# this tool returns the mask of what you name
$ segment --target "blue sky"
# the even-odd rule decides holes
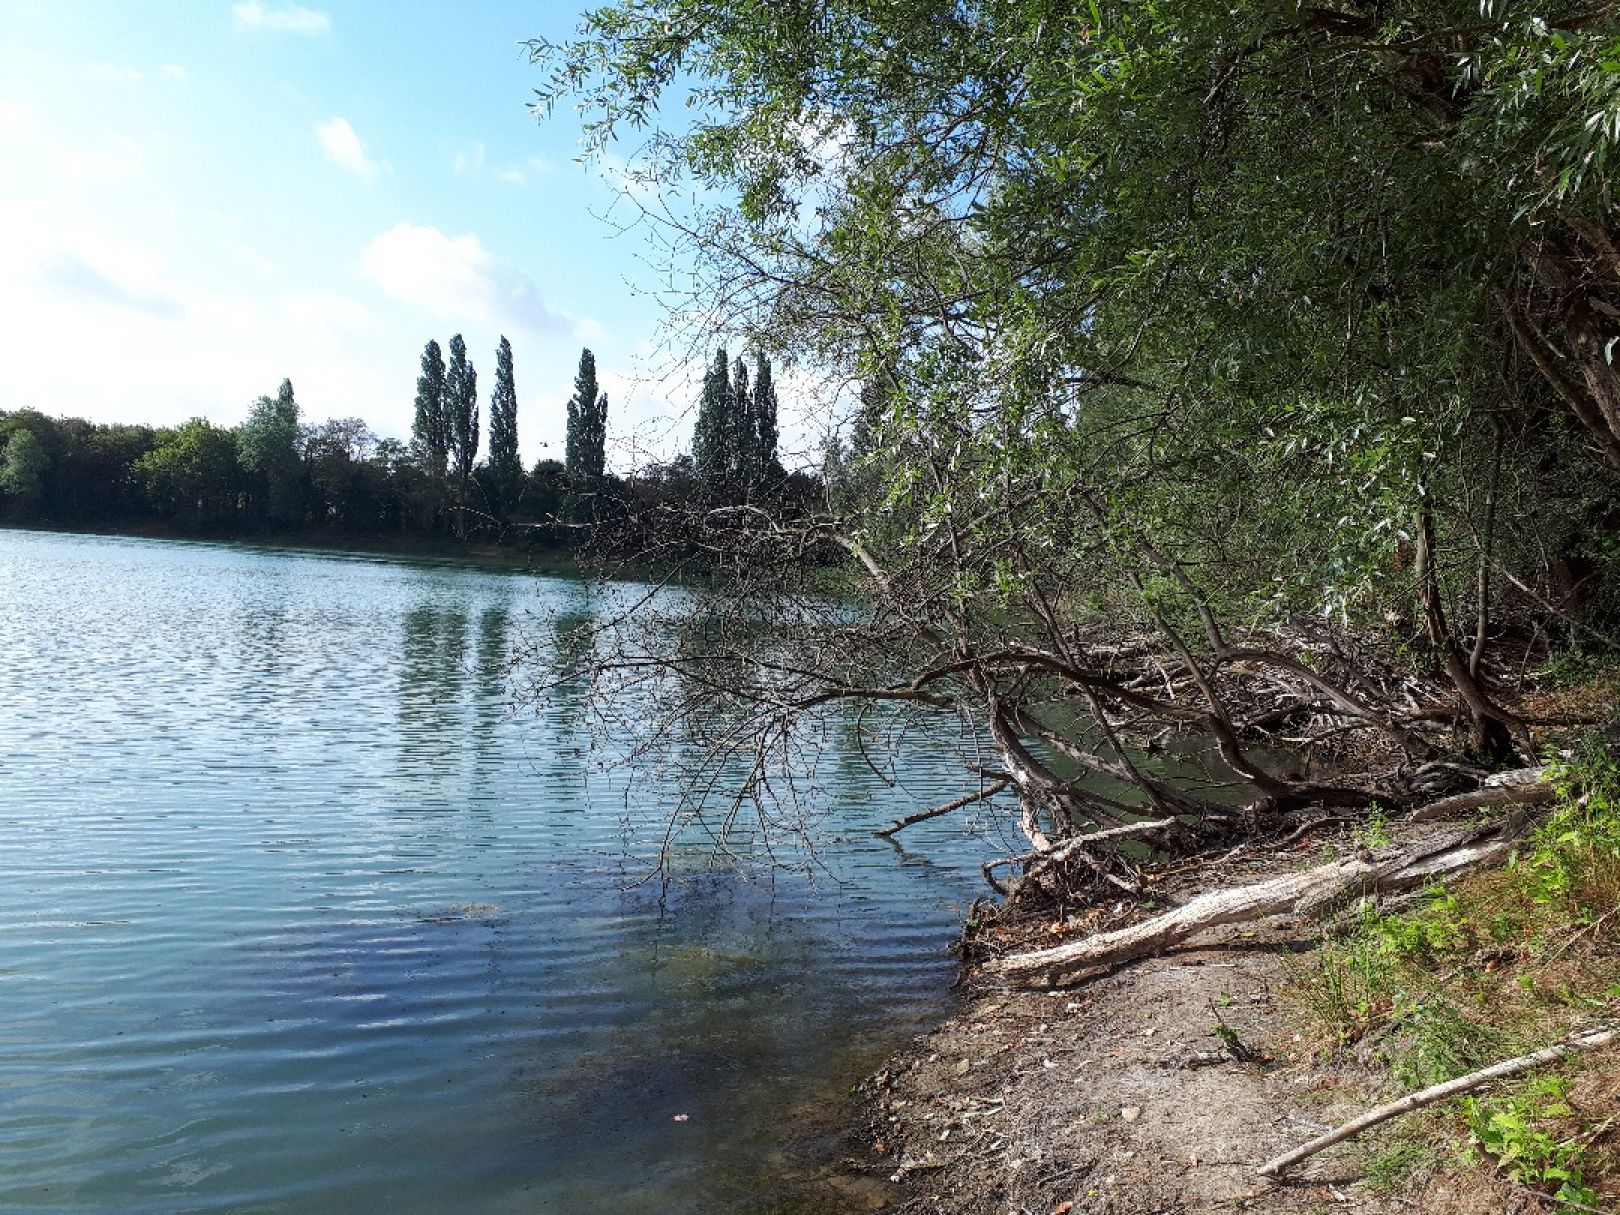
[[[578,19],[576,1],[419,3],[396,0],[195,0],[142,4],[87,0],[7,0],[0,44],[0,335],[8,370],[0,380],[0,410],[30,406],[50,414],[170,425],[196,415],[232,425],[254,399],[290,376],[307,421],[359,415],[383,436],[408,437],[417,360],[426,339],[465,333],[486,402],[500,333],[513,341],[525,459],[560,453],[566,402],[581,345],[594,349],[610,399],[618,467],[686,443],[687,388],[653,351],[660,313],[639,240],[600,220],[617,196],[600,171],[578,165],[578,128],[570,113],[540,123],[527,107],[540,76],[518,44],[533,36],[565,37]]]

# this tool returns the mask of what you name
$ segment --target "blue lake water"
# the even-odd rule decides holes
[[[820,862],[810,873],[680,851],[671,881],[641,881],[658,846],[670,794],[606,771],[566,700],[536,713],[509,713],[505,662],[515,644],[547,649],[561,621],[591,620],[603,596],[578,582],[438,564],[229,546],[0,531],[0,1210],[144,1212],[651,1212],[852,1209],[865,1199],[817,1174],[852,1081],[945,1010],[952,965],[947,949],[988,850],[954,818],[913,827],[902,851],[870,835],[871,826],[961,792],[964,772],[948,749],[917,748],[895,789],[835,743],[819,768]]]

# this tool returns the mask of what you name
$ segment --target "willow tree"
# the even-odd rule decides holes
[[[1614,364],[1620,283],[1609,169],[1620,134],[1620,22],[1609,7],[1549,2],[1533,16],[1487,1],[1296,6],[1249,0],[915,0],[764,4],[752,0],[647,0],[596,9],[568,44],[535,43],[543,105],[578,100],[595,150],[628,126],[651,129],[643,175],[705,186],[690,210],[662,215],[704,321],[793,351],[829,375],[866,384],[883,415],[866,419],[862,491],[814,526],[863,575],[867,620],[823,620],[806,601],[770,592],[770,611],[801,622],[809,657],[749,677],[741,648],[634,655],[727,689],[738,747],[762,755],[827,706],[861,700],[966,715],[995,745],[991,785],[1014,788],[1037,865],[1079,827],[1118,828],[1147,811],[1165,847],[1197,846],[1235,823],[1196,789],[1145,772],[1131,737],[1168,730],[1203,734],[1252,796],[1246,827],[1317,802],[1398,801],[1457,773],[1456,758],[1487,766],[1530,750],[1528,722],[1509,706],[1494,599],[1503,581],[1524,589],[1517,613],[1572,609],[1556,567],[1579,552],[1595,518],[1614,517],[1620,434]],[[1392,758],[1382,777],[1329,782],[1255,755],[1258,737],[1321,748],[1359,733],[1380,741]],[[767,528],[742,541],[764,564],[803,545]],[[690,120],[664,128],[659,107],[679,91]],[[1053,758],[1115,784],[1076,781]]]

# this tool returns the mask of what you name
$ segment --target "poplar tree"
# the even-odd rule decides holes
[[[731,437],[731,458],[730,479],[735,495],[740,499],[746,498],[753,484],[753,463],[754,449],[751,400],[748,371],[743,358],[739,357],[732,362],[730,377],[731,391],[727,424]]]
[[[752,445],[751,478],[753,484],[759,485],[774,479],[780,470],[777,448],[778,444],[778,404],[770,360],[762,353],[756,353],[755,372],[749,411],[749,431]]]
[[[476,369],[467,356],[465,341],[458,333],[450,341],[450,357],[446,369],[444,398],[449,425],[449,452],[455,479],[458,535],[464,538],[466,533],[466,508],[467,490],[479,445],[479,414]]]
[[[517,419],[517,405],[511,344],[503,334],[498,347],[496,375],[490,403],[489,426],[489,471],[499,499],[499,509],[503,515],[510,513],[517,503],[524,474],[518,448]]]
[[[436,340],[428,340],[421,357],[421,372],[417,380],[412,448],[416,462],[429,477],[436,481],[442,480],[445,475],[449,444],[445,395],[446,370],[440,346]]]
[[[565,450],[565,467],[569,476],[575,479],[599,478],[605,473],[605,446],[608,397],[599,391],[594,354],[587,348],[582,350],[575,380],[575,391],[568,403],[568,420]]]
[[[706,496],[713,498],[723,497],[728,491],[735,462],[735,438],[732,417],[734,402],[727,351],[721,346],[705,378],[693,438],[693,457],[696,474]]]

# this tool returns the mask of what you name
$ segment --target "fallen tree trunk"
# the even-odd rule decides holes
[[[1315,914],[1356,897],[1411,889],[1505,857],[1531,822],[1525,815],[1513,815],[1495,824],[1451,833],[1375,858],[1350,858],[1256,884],[1206,893],[1167,913],[1132,926],[1047,949],[995,959],[984,965],[984,973],[1015,987],[1051,987],[1078,980],[1090,972],[1163,951],[1211,928],[1284,914]]]
[[[1483,787],[1437,800],[1419,808],[1411,814],[1412,821],[1426,821],[1484,809],[1505,806],[1542,805],[1551,803],[1557,796],[1555,786],[1545,781],[1546,769],[1537,767],[1516,770],[1500,774],[1487,780]]]
[[[1275,1177],[1299,1162],[1383,1122],[1456,1095],[1472,1091],[1494,1080],[1506,1078],[1556,1062],[1570,1054],[1597,1049],[1608,1045],[1620,1038],[1620,1029],[1613,1025],[1595,1026],[1573,1034],[1560,1042],[1533,1053],[1504,1061],[1455,1079],[1431,1086],[1369,1111],[1355,1119],[1261,1166],[1260,1175]]]

